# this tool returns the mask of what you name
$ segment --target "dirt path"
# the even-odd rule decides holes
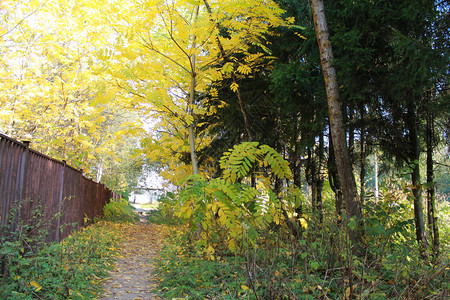
[[[156,294],[152,293],[152,289],[156,286],[152,272],[151,260],[158,254],[162,246],[162,241],[165,230],[164,227],[144,222],[138,224],[124,225],[123,231],[124,235],[124,241],[121,246],[123,252],[119,256],[110,276],[106,281],[104,285],[104,295],[98,299],[106,300],[113,299],[136,300],[161,299],[156,296]]]

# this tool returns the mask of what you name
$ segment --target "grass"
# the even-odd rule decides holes
[[[157,209],[159,207],[159,203],[148,203],[144,204],[140,204],[138,205],[142,208],[148,208]]]

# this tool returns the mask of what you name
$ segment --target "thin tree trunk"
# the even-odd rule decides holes
[[[349,125],[348,132],[348,146],[350,159],[352,162],[355,161],[354,155],[355,147],[355,126],[353,122],[354,114],[354,106],[352,102],[348,107],[348,117],[347,121]],[[345,123],[345,118],[344,120],[344,125]]]
[[[298,152],[298,143],[295,143],[295,148],[293,151],[289,151],[289,158],[290,168],[292,172],[293,176],[293,182],[298,188],[302,188],[301,177],[300,159],[300,155]]]
[[[297,141],[296,133],[292,138],[292,144],[294,145],[294,149],[290,154],[290,167],[292,171],[293,177],[293,181],[294,185],[301,189],[302,185],[301,176],[301,167],[300,169],[301,163],[299,149],[300,148],[299,144]],[[303,214],[302,206],[302,203],[300,203],[295,209],[295,211],[299,217]]]
[[[242,97],[240,91],[240,87],[237,87],[236,94],[239,104],[242,115],[244,120],[244,124],[247,135],[248,140],[247,141],[251,142],[253,139],[250,129],[248,121],[247,113],[246,113]],[[236,76],[233,72],[232,77],[233,83],[237,85],[237,81]]]
[[[427,217],[429,232],[433,242],[433,254],[436,258],[439,254],[439,233],[437,223],[437,218],[435,214],[435,192],[434,177],[433,154],[433,138],[434,134],[433,125],[433,115],[429,108],[427,108],[426,132],[427,166]],[[431,94],[426,96],[431,97]],[[428,105],[430,99],[426,99],[428,100]]]
[[[426,256],[427,242],[425,232],[423,209],[422,191],[421,187],[419,157],[420,158],[419,144],[417,128],[416,113],[414,108],[410,105],[407,112],[407,126],[409,130],[410,156],[410,162],[412,165],[411,179],[412,183],[412,190],[414,206],[414,211],[416,235],[416,239],[422,256]]]
[[[361,104],[360,109],[361,128],[360,129],[360,202],[363,203],[365,196],[365,171],[366,161],[365,134],[364,113],[364,106],[365,105]]]
[[[349,237],[355,247],[355,253],[362,254],[361,247],[362,247],[363,223],[361,204],[357,196],[356,185],[351,163],[347,147],[345,129],[343,122],[343,118],[339,96],[336,71],[332,63],[334,59],[327,26],[323,2],[322,0],[311,0],[315,29],[319,47],[323,74],[326,88],[330,125],[330,131],[332,136],[337,169],[339,178],[342,188],[343,196],[346,208],[346,214],[348,219],[354,219],[356,225],[349,229]]]
[[[189,135],[188,140],[189,138],[190,152],[191,156],[192,170],[193,174],[199,174],[198,161],[196,153],[195,144],[195,135],[194,120],[191,121],[193,122],[189,124],[188,131]],[[188,112],[193,118],[193,108],[195,104],[195,99],[196,77],[196,60],[195,53],[193,53],[191,59],[191,74],[190,91]],[[192,46],[194,50],[196,47],[196,37],[194,34],[193,38],[193,42]],[[195,19],[197,19],[199,10],[198,4],[195,9]]]
[[[329,155],[327,164],[328,170],[328,177],[331,188],[335,194],[335,207],[337,219],[337,225],[341,224],[342,220],[342,192],[337,173],[337,169],[335,160],[333,146],[332,139],[330,136],[329,141]]]
[[[379,196],[379,191],[378,174],[378,159],[377,154],[375,151],[374,162],[374,167],[375,185],[375,200],[377,203]]]
[[[317,188],[316,193],[316,198],[317,196],[316,203],[317,209],[319,216],[319,223],[322,224],[323,220],[323,199],[322,195],[323,189],[323,180],[322,173],[323,167],[324,145],[324,138],[323,133],[322,131],[319,137],[319,145],[316,151],[317,151],[318,159],[318,166],[316,174],[316,179],[317,183],[316,184]]]
[[[315,213],[316,209],[316,195],[317,191],[316,180],[316,167],[314,159],[314,152],[312,148],[308,147],[307,151],[308,153],[308,157],[306,162],[305,175],[306,180],[309,185],[309,188],[310,192],[309,192],[311,203],[311,208],[313,213]]]

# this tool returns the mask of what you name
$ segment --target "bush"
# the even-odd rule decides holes
[[[139,216],[135,213],[134,208],[130,205],[128,201],[124,199],[120,199],[117,201],[112,201],[104,206],[103,210],[103,214],[104,220],[108,221],[117,222],[135,222],[139,221]]]
[[[181,223],[181,221],[178,217],[174,216],[176,205],[175,195],[173,193],[169,193],[165,196],[161,197],[158,201],[159,202],[158,209],[149,211],[147,216],[147,220],[151,223],[158,224],[173,225],[177,225]]]

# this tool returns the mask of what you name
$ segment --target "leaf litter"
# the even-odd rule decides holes
[[[158,285],[152,272],[153,268],[152,261],[159,253],[162,247],[164,237],[167,233],[167,229],[161,225],[152,224],[145,222],[141,222],[137,224],[123,224],[121,228],[121,232],[123,236],[123,241],[121,245],[121,252],[118,256],[114,268],[110,273],[110,277],[106,279],[103,288],[103,295],[98,299],[105,300],[117,299],[130,300],[162,299],[153,291]]]

